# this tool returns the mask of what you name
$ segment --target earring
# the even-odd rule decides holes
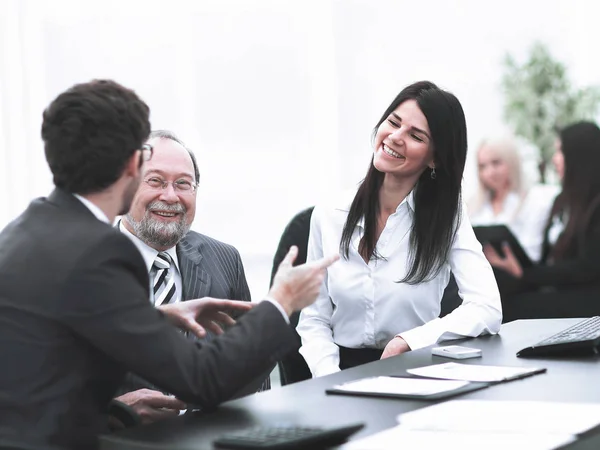
[[[435,180],[437,175],[436,174],[435,167],[431,169],[431,171],[430,176],[432,180]]]

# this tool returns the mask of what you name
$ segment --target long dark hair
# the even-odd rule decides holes
[[[421,81],[408,86],[399,93],[386,110],[375,127],[374,136],[379,127],[400,104],[408,100],[415,100],[427,120],[431,134],[431,143],[433,147],[436,176],[434,180],[427,169],[421,175],[414,189],[415,214],[410,234],[410,266],[407,275],[399,281],[414,285],[431,279],[438,274],[447,260],[458,226],[461,208],[461,185],[467,150],[467,137],[465,117],[460,103],[454,95],[439,88],[431,82]],[[376,252],[376,232],[379,209],[379,190],[383,182],[384,174],[375,168],[372,160],[369,169],[354,198],[342,234],[340,250],[347,260],[352,235],[359,220],[364,217],[365,227],[363,241],[365,252],[369,257],[381,258]]]
[[[568,220],[564,229],[552,250],[551,256],[554,260],[558,260],[576,256],[582,249],[583,241],[593,214],[600,204],[600,176],[598,172],[600,165],[600,128],[592,122],[578,122],[561,129],[560,136],[564,161],[564,172],[561,192],[553,205],[551,217],[564,213],[568,214]]]

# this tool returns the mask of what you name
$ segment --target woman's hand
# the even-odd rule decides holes
[[[387,344],[380,359],[385,359],[394,356],[407,352],[411,350],[409,346],[403,338],[396,336]]]
[[[521,278],[523,274],[523,270],[520,264],[514,255],[514,254],[507,243],[503,243],[502,248],[504,254],[504,258],[500,256],[493,247],[492,245],[486,243],[483,247],[484,254],[492,266],[503,270],[518,278]]]

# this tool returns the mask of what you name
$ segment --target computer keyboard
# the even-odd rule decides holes
[[[565,356],[585,354],[598,354],[600,350],[600,316],[595,316],[579,322],[570,327],[518,352],[516,356],[539,356],[556,355]]]
[[[255,427],[226,434],[217,439],[213,443],[217,448],[240,449],[267,449],[272,450],[306,448],[323,448],[341,444],[351,435],[364,427],[363,422],[351,425],[333,428],[317,427],[285,426],[277,426]]]

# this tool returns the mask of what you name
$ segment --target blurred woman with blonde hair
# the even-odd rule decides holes
[[[514,138],[507,136],[487,139],[481,143],[477,151],[477,161],[479,185],[477,193],[469,203],[469,215],[473,226],[506,225],[512,232],[533,261],[539,261],[541,256],[545,225],[554,199],[558,192],[558,187],[543,185],[535,185],[530,187],[524,178],[518,146]]]

